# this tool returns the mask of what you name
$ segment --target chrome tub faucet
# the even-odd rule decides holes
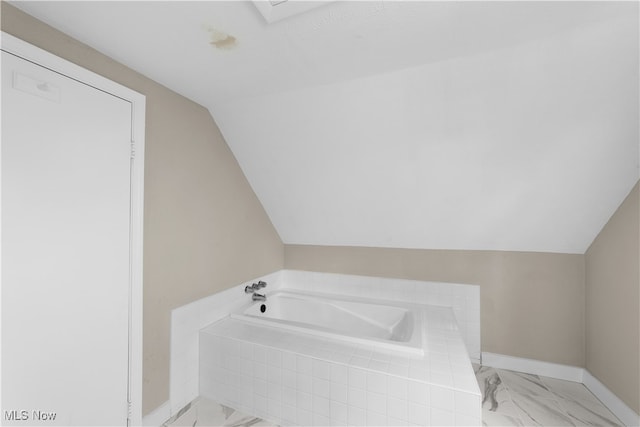
[[[267,283],[263,281],[258,281],[257,283],[253,283],[250,287],[249,285],[245,286],[245,293],[252,293],[252,301],[266,301],[266,295],[258,293],[256,291],[267,286]]]

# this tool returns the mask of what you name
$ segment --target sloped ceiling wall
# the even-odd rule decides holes
[[[232,101],[211,110],[285,243],[324,245],[453,249],[475,249],[583,253],[638,179],[638,16],[622,16],[512,46],[380,74],[308,88]]]
[[[638,2],[400,2],[374,1],[370,2],[331,2],[315,10],[268,25],[251,2],[15,2],[17,6],[208,108],[285,244],[340,245],[437,249],[473,249],[583,253],[638,179],[638,79]]]

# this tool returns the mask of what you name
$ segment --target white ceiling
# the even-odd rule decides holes
[[[268,25],[251,2],[13,2],[18,7],[172,89],[209,108],[253,188],[285,243],[451,249],[483,249],[583,253],[639,178],[639,103],[638,2],[333,2]]]

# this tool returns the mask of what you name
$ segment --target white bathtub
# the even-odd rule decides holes
[[[255,302],[230,315],[234,319],[255,323],[348,342],[372,346],[379,349],[386,349],[416,355],[424,355],[422,343],[423,319],[422,312],[412,304],[388,303],[383,301],[296,291],[281,290],[268,294],[266,302]]]

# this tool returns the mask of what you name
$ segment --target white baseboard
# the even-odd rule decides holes
[[[628,427],[635,427],[640,426],[640,416],[630,408],[587,370],[585,370],[583,384],[601,401]]]
[[[502,369],[506,369],[526,373],[582,383],[619,419],[628,427],[636,427],[640,426],[640,416],[630,408],[586,369],[577,367],[540,361],[536,360],[483,352],[482,355],[482,365]]]
[[[584,369],[578,367],[522,358],[498,354],[482,352],[482,364],[486,366],[496,367],[495,368],[512,370],[520,372],[560,379],[583,383],[583,375]]]
[[[171,410],[170,401],[166,401],[150,413],[143,417],[142,422],[142,426],[149,426],[158,427],[160,426],[171,417]]]

